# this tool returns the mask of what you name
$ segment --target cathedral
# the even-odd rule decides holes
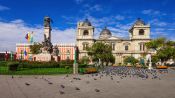
[[[143,54],[147,53],[147,50],[145,46],[145,43],[150,41],[150,25],[145,23],[144,21],[139,18],[138,18],[128,31],[129,37],[128,39],[117,37],[118,36],[113,36],[110,30],[106,27],[101,31],[98,39],[95,39],[94,36],[94,27],[88,19],[87,19],[82,22],[78,22],[77,26],[76,37],[76,44],[79,50],[79,59],[80,59],[84,56],[88,56],[87,54],[86,47],[91,46],[93,43],[98,42],[104,42],[110,44],[112,47],[112,52],[115,58],[115,65],[117,65],[123,63],[124,58],[125,58],[128,56],[132,56],[138,59],[142,57],[143,55]]]

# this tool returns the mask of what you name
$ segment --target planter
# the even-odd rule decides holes
[[[155,67],[158,69],[167,69],[169,67],[162,65]]]

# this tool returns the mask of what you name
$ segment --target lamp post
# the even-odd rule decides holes
[[[78,69],[77,56],[77,47],[75,45],[74,50],[74,59],[73,70],[73,74],[78,74]]]

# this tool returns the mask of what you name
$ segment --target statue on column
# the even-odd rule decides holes
[[[46,16],[45,18],[44,16],[44,27],[50,27],[51,18]]]
[[[47,37],[45,33],[44,35],[44,41],[42,42],[43,46],[42,52],[51,53],[53,52],[53,47],[52,49],[53,46],[50,40],[50,37]],[[52,27],[50,26],[51,18],[49,17],[44,17],[44,27]]]

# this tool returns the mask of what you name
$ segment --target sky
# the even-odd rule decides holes
[[[48,16],[52,18],[53,22],[51,25],[52,27],[52,43],[75,43],[75,39],[77,22],[85,20],[87,17],[91,22],[95,29],[95,38],[97,38],[102,30],[105,26],[112,32],[113,36],[122,37],[129,37],[128,29],[133,25],[137,18],[141,18],[146,23],[151,25],[151,38],[165,37],[171,40],[175,40],[175,10],[174,3],[175,5],[175,0],[0,0],[0,51],[15,51],[16,43],[28,43],[24,36],[29,32],[34,32],[34,42],[42,42],[44,38],[43,35],[43,20],[44,16]]]

